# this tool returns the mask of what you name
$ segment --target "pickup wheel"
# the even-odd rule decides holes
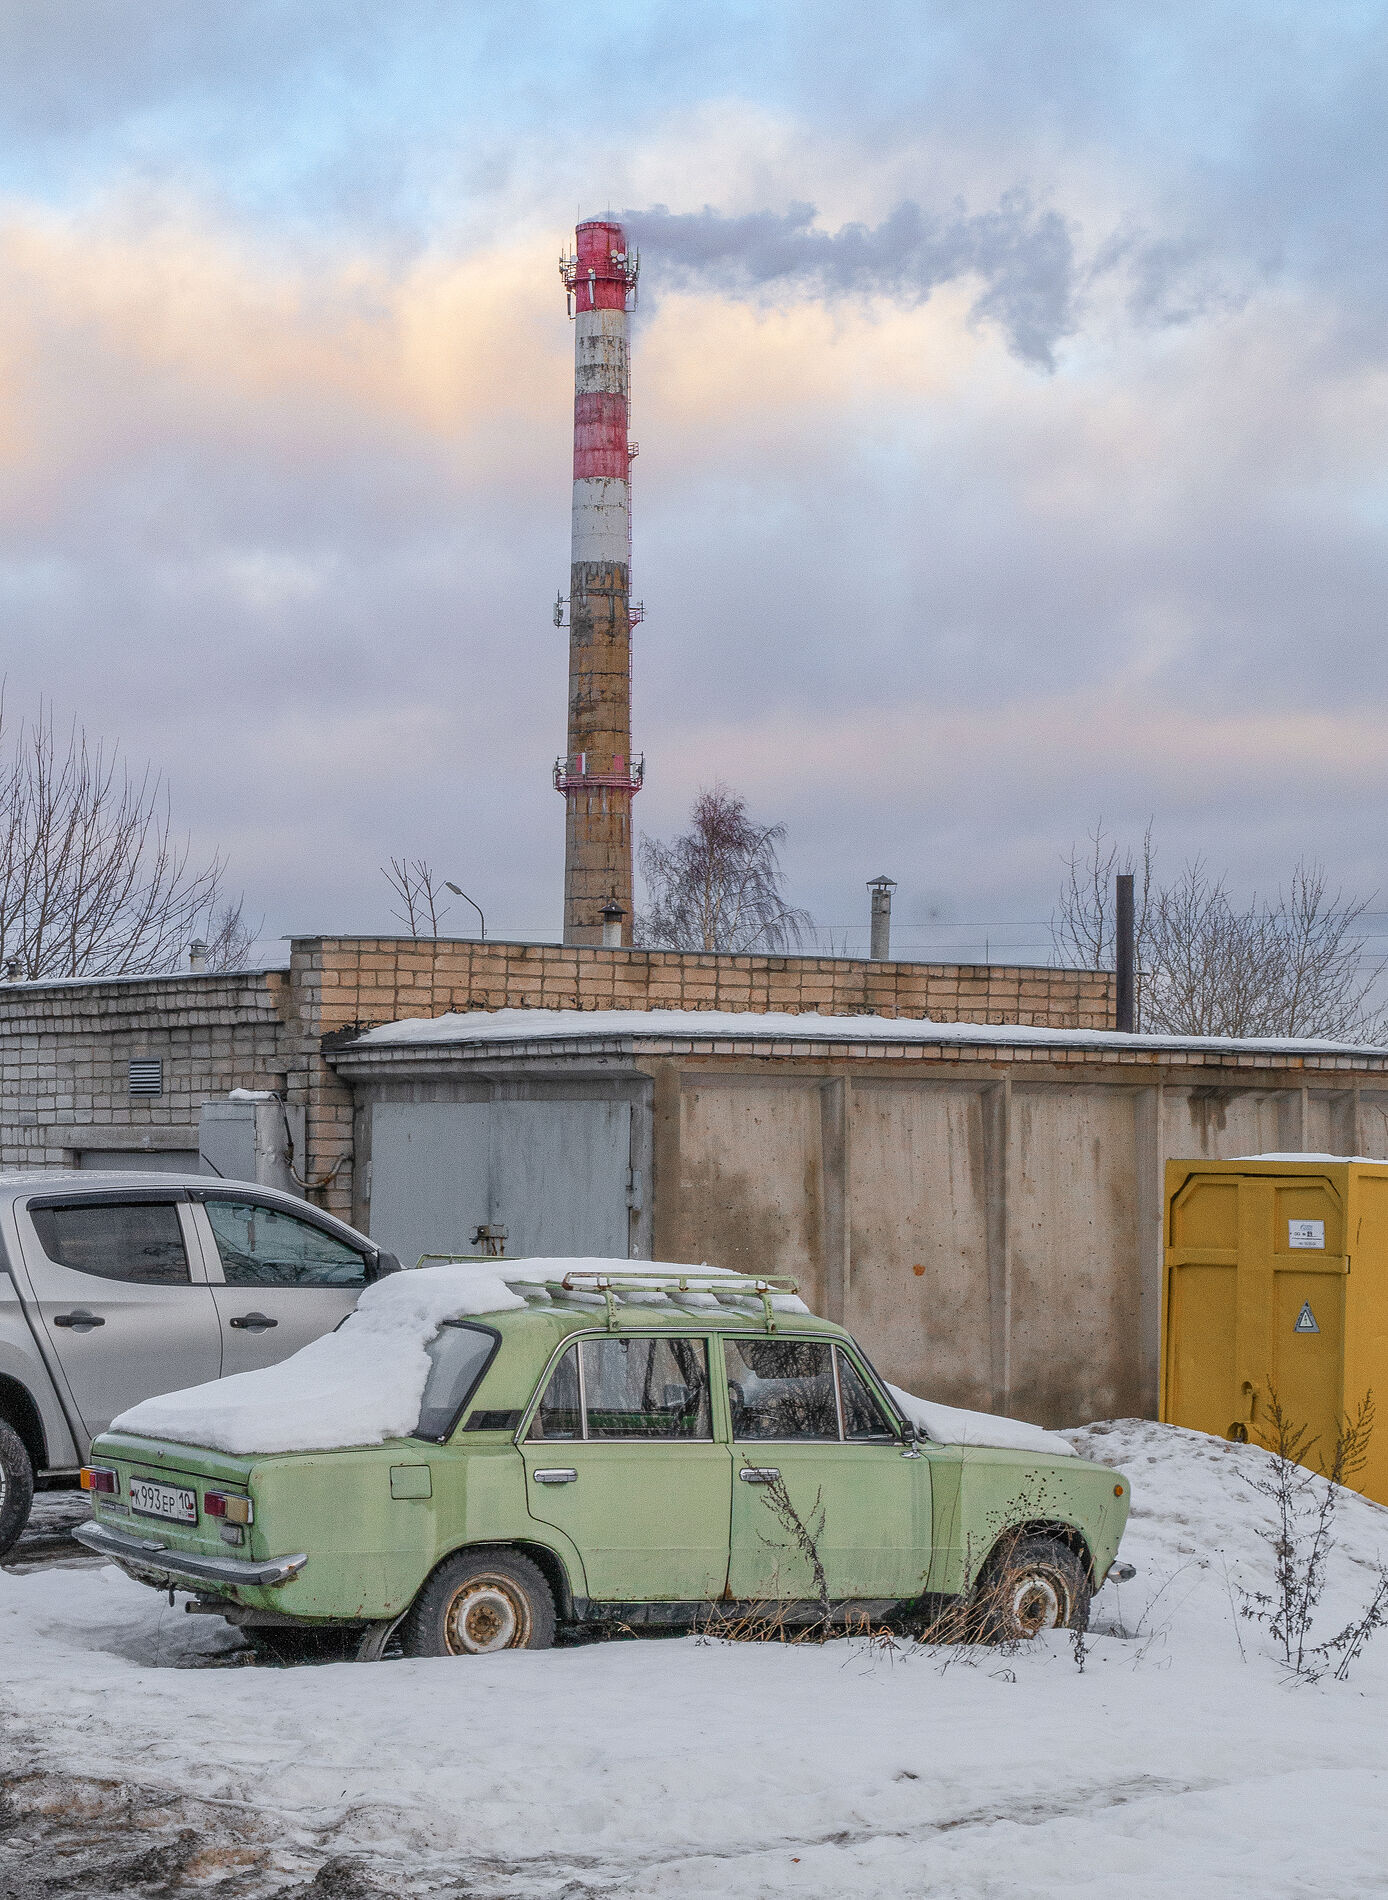
[[[402,1650],[408,1658],[491,1654],[507,1649],[552,1647],[556,1623],[554,1600],[549,1585],[536,1564],[518,1553],[507,1551],[459,1552],[439,1566],[422,1590],[401,1631]]]
[[[1028,1640],[1044,1629],[1085,1628],[1088,1622],[1092,1585],[1085,1565],[1071,1548],[1058,1538],[1029,1534],[1005,1545],[990,1564],[979,1589],[990,1636],[1005,1643]]]
[[[27,1451],[20,1437],[8,1423],[0,1418],[0,1558],[5,1557],[18,1541],[29,1519],[34,1489],[34,1471]]]

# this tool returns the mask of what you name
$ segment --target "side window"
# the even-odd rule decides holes
[[[738,1440],[840,1440],[831,1345],[826,1342],[765,1338],[725,1337],[724,1344],[733,1434]]]
[[[426,1349],[430,1362],[414,1436],[443,1443],[452,1430],[462,1410],[474,1392],[499,1345],[499,1336],[493,1330],[457,1321],[446,1321]]]
[[[574,1440],[583,1437],[577,1353],[577,1346],[571,1346],[564,1354],[554,1369],[533,1419],[528,1436],[530,1440]]]
[[[839,1347],[835,1351],[838,1367],[845,1439],[851,1442],[878,1441],[896,1441],[897,1433],[884,1414],[880,1405],[853,1362]]]
[[[711,1435],[707,1350],[702,1340],[637,1337],[611,1337],[585,1340],[580,1344],[588,1439],[709,1439]]]
[[[204,1204],[215,1237],[226,1282],[231,1285],[360,1287],[366,1285],[366,1263],[362,1253],[318,1226],[271,1207],[208,1196]]]
[[[47,1258],[75,1271],[111,1280],[153,1285],[188,1284],[191,1278],[176,1205],[169,1203],[90,1203],[59,1207],[43,1207],[30,1209],[35,1230]]]

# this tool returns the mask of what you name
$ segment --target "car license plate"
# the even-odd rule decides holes
[[[131,1511],[141,1514],[189,1524],[197,1522],[197,1504],[195,1490],[170,1486],[146,1480],[131,1479],[129,1489]]]

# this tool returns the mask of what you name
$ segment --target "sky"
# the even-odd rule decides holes
[[[1161,868],[1201,854],[1241,892],[1272,891],[1303,855],[1388,913],[1388,662],[1387,13],[1382,4],[1068,0],[880,0],[870,9],[738,0],[572,5],[316,0],[0,0],[0,658],[11,725],[44,701],[162,771],[196,854],[220,852],[265,935],[394,929],[383,861],[422,856],[482,904],[490,935],[559,936],[564,815],[549,774],[563,743],[567,655],[552,603],[567,588],[572,345],[556,263],[579,214],[622,212],[643,255],[633,354],[636,747],[648,760],[637,828],[668,837],[700,787],[722,780],[765,822],[784,821],[789,891],[841,949],[865,940],[869,877],[896,878],[895,946],[1042,959],[1065,854],[1101,818],[1123,840],[1153,821]]]

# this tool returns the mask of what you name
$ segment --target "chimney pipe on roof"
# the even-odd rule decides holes
[[[609,898],[602,908],[600,914],[602,918],[602,945],[606,948],[622,948],[622,924],[627,912],[614,896]]]
[[[891,893],[896,888],[895,882],[884,874],[868,882],[871,895],[871,909],[870,958],[874,960],[887,960],[890,956]]]

